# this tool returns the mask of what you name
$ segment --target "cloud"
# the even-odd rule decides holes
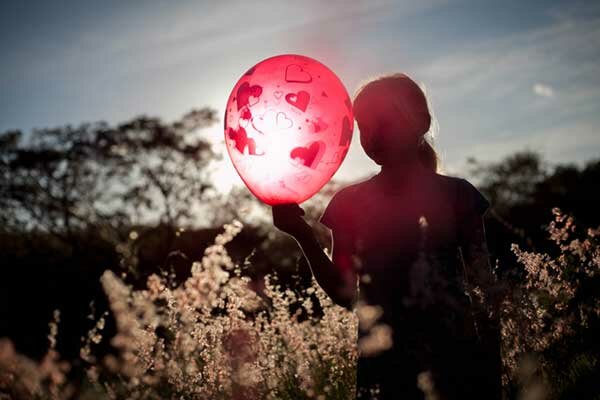
[[[535,83],[532,87],[532,89],[533,93],[541,97],[549,98],[553,98],[555,96],[555,92],[553,88],[551,86],[541,83]]]
[[[508,95],[513,95],[524,87],[531,88],[530,82],[539,82],[541,74],[543,79],[569,84],[587,86],[590,82],[587,78],[597,79],[600,52],[595,44],[600,36],[600,18],[589,18],[576,21],[559,20],[544,26],[487,40],[475,41],[464,45],[460,50],[445,54],[417,68],[420,74],[431,87],[451,90],[453,103],[457,97],[486,94],[497,98]]]
[[[600,36],[600,17],[580,14],[566,18],[558,18],[542,26],[489,39],[468,43],[456,52],[442,55],[428,64],[416,68],[432,94],[441,127],[437,142],[445,154],[446,165],[455,166],[471,155],[493,159],[527,147],[540,151],[553,160],[568,161],[583,161],[594,157],[600,150],[600,141],[596,127],[600,125],[599,107],[600,101],[600,51],[595,44]]]

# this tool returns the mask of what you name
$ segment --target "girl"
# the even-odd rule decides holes
[[[416,83],[404,74],[393,74],[376,79],[361,87],[355,96],[353,109],[360,133],[360,142],[367,155],[382,167],[380,172],[371,178],[344,188],[335,193],[320,219],[332,232],[332,260],[324,253],[310,227],[302,217],[305,212],[296,204],[273,206],[273,225],[296,238],[317,281],[336,303],[348,308],[370,306],[381,315],[377,322],[391,328],[391,345],[383,346],[379,353],[359,351],[357,374],[357,398],[369,398],[373,392],[380,399],[421,399],[427,391],[442,399],[492,399],[500,397],[500,364],[497,310],[489,305],[496,302],[491,287],[493,278],[488,259],[482,216],[490,204],[467,180],[437,174],[437,155],[424,137],[430,128],[431,118],[425,95]],[[359,340],[370,333],[362,319],[359,324]],[[478,296],[467,296],[468,287],[479,287]]]

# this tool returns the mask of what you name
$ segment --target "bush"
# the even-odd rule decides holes
[[[106,315],[100,316],[79,351],[86,375],[80,379],[70,377],[68,365],[60,360],[55,348],[59,313],[50,324],[50,350],[39,363],[17,354],[8,340],[0,340],[0,394],[16,399],[51,398],[206,399],[354,399],[358,317],[373,319],[375,313],[365,306],[352,313],[334,304],[315,282],[299,293],[279,286],[275,276],[267,276],[260,287],[242,274],[241,267],[232,261],[224,247],[243,227],[235,221],[224,226],[224,230],[205,251],[202,260],[192,265],[191,276],[179,285],[167,276],[151,275],[143,288],[134,290],[112,272],[106,271],[100,278],[116,323],[117,334],[109,340],[116,351],[99,359],[93,350],[101,342]],[[535,399],[597,398],[599,347],[597,337],[600,318],[600,301],[597,288],[600,270],[600,229],[576,230],[574,219],[554,209],[555,220],[548,226],[549,236],[557,248],[553,254],[529,252],[514,244],[513,251],[524,270],[525,279],[522,285],[516,285],[504,300],[501,315],[505,389],[508,398]],[[378,345],[375,334],[365,350],[376,350]],[[386,329],[380,325],[373,324],[375,333]]]
[[[600,331],[600,229],[577,230],[574,219],[555,208],[553,212],[555,219],[548,225],[547,232],[557,251],[552,254],[524,251],[517,244],[511,247],[525,271],[525,279],[522,285],[517,286],[506,300],[503,308],[502,325],[503,358],[506,372],[505,382],[514,379],[512,387],[519,383],[532,385],[555,398],[567,399],[578,398],[594,398],[584,396],[600,396],[596,383],[600,377],[598,334]]]
[[[202,399],[293,399],[312,398],[347,399],[354,395],[357,320],[354,314],[332,303],[315,281],[300,296],[277,285],[273,277],[267,277],[260,293],[250,288],[250,281],[230,259],[224,247],[243,227],[237,222],[225,225],[225,232],[217,236],[214,245],[208,247],[201,262],[193,263],[191,277],[177,286],[164,277],[151,275],[144,289],[134,291],[112,272],[106,271],[101,278],[117,327],[117,333],[110,341],[118,353],[96,360],[92,347],[100,342],[104,319],[100,318],[81,349],[81,357],[87,365],[87,376],[82,395],[104,398],[155,399],[197,398]],[[19,380],[35,380],[19,393],[18,398],[70,395],[73,389],[67,381],[56,382],[50,391],[39,384],[47,377],[37,372],[43,367],[12,352],[10,362],[6,351],[0,354],[6,362],[0,362],[0,375],[13,377],[10,382],[0,380],[0,389],[20,387]],[[319,318],[313,317],[313,306],[323,310]],[[290,307],[295,304],[303,305],[290,315]],[[302,312],[309,317],[299,318]],[[29,366],[27,372],[21,365]]]

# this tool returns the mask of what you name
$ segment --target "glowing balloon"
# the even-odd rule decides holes
[[[247,71],[235,85],[229,97],[224,118],[225,138],[229,155],[237,171],[248,188],[257,198],[270,205],[293,202],[300,203],[311,197],[323,187],[337,170],[344,159],[349,147],[353,132],[353,118],[351,101],[341,81],[331,70],[316,60],[300,55],[280,55],[263,60]]]

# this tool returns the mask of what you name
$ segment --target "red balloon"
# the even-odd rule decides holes
[[[238,173],[251,192],[266,204],[300,203],[311,197],[325,185],[337,170],[346,156],[352,137],[354,124],[351,101],[345,88],[337,76],[323,64],[309,57],[298,55],[280,55],[263,60],[250,69],[238,80],[229,97],[224,118],[225,138],[229,155]]]

